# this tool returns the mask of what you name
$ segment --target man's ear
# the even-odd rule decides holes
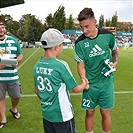
[[[97,24],[97,20],[95,18],[94,22],[95,20],[95,26]]]

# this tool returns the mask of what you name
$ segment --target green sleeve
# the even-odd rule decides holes
[[[109,46],[111,50],[116,50],[117,48],[117,46],[114,35],[111,34],[110,38],[110,42]]]
[[[21,47],[18,41],[14,38],[12,39],[15,41],[17,49],[17,53],[15,54],[23,54],[22,48]]]
[[[77,43],[75,46],[75,61],[79,62],[83,62],[84,58],[82,50],[79,44]]]

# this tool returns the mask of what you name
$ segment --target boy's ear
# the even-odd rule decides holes
[[[56,46],[55,47],[56,52],[57,51],[59,47],[59,45],[58,45]]]

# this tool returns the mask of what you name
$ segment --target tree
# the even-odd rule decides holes
[[[19,38],[18,31],[19,27],[20,29],[19,22],[15,21],[12,21],[10,24],[9,28],[8,29],[12,34],[18,38]]]
[[[37,19],[36,18],[33,14],[31,18],[28,18],[28,21],[26,21],[25,26],[25,38],[28,43],[29,45],[29,43],[34,44],[35,44],[35,42],[40,40],[41,35],[43,31],[43,27],[42,29],[43,26],[41,22]]]
[[[54,27],[54,23],[52,15],[52,13],[48,14],[48,15],[45,19],[45,25],[47,29],[50,28]]]
[[[23,15],[19,22],[20,23],[19,36],[21,36],[22,40],[28,42],[28,46],[30,43],[35,44],[35,42],[40,40],[41,34],[43,33],[44,29],[43,25],[40,20],[37,19],[35,15],[28,14],[24,15]]]
[[[112,18],[111,25],[112,27],[116,27],[117,29],[117,23],[118,17],[115,15],[114,14]]]
[[[104,15],[101,15],[99,21],[99,28],[102,28],[104,25]]]
[[[69,17],[68,22],[68,29],[71,30],[75,28],[74,22],[72,17],[72,13]]]
[[[64,6],[59,6],[58,10],[54,13],[53,18],[53,24],[54,28],[56,28],[61,31],[64,29],[65,29],[65,21],[66,23],[65,10],[64,12],[65,8]]]
[[[117,31],[126,32],[133,32],[133,24],[129,22],[118,22],[118,26]]]
[[[108,20],[106,19],[105,25],[106,27],[110,27],[111,25],[110,19]]]
[[[25,33],[26,29],[25,25],[26,23],[29,19],[30,18],[33,16],[30,14],[25,14],[27,15],[22,15],[22,17],[19,21],[20,28],[18,30],[18,34],[20,39],[25,42],[26,40],[27,42],[27,39]]]

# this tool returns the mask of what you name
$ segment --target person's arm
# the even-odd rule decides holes
[[[84,62],[78,62],[77,65],[78,73],[81,79],[87,78],[86,77],[86,72],[84,66]]]
[[[35,85],[34,87],[34,91],[35,93],[38,97],[40,100],[39,94],[38,96],[38,91]]]
[[[116,67],[118,63],[118,51],[116,50],[112,50],[112,56],[113,64],[110,65],[113,66],[116,68]]]
[[[86,79],[82,79],[82,83],[79,85],[73,88],[72,90],[74,93],[78,93],[85,89],[88,90],[89,88],[88,84],[88,80]]]
[[[18,63],[21,62],[22,58],[23,60],[23,54],[19,54],[18,56],[17,54],[17,59]]]
[[[86,71],[84,67],[84,62],[78,62],[77,65],[78,73],[82,81],[83,78],[87,83],[86,89],[87,88],[89,88],[89,82],[87,78],[86,77]]]

